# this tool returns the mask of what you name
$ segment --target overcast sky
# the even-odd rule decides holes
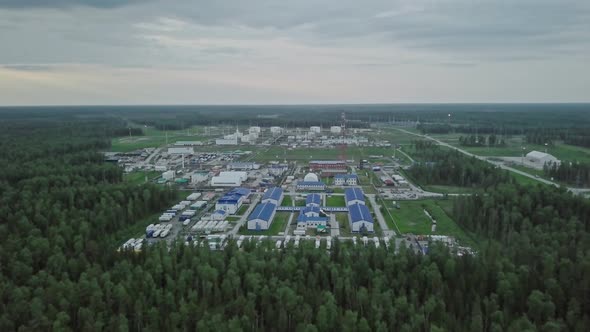
[[[590,102],[590,1],[582,0],[295,0],[0,0],[0,105],[87,104],[243,104],[447,102]]]

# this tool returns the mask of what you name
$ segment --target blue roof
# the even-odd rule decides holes
[[[355,200],[360,200],[364,202],[364,196],[363,191],[359,188],[349,188],[345,190],[345,198],[347,202]]]
[[[303,208],[301,211],[303,214],[311,212],[320,214],[320,208],[318,207],[311,207],[310,206]]]
[[[373,219],[369,210],[367,206],[362,204],[353,204],[349,206],[349,213],[350,219],[353,223],[359,221],[366,221],[372,223],[373,223]]]
[[[218,214],[225,215],[228,213],[224,210],[217,210],[212,214]]]
[[[241,195],[225,195],[219,199],[217,203],[220,204],[237,204],[240,199],[243,196]]]
[[[300,214],[297,219],[298,222],[318,221],[326,221],[327,219],[327,217],[308,217],[303,214]]]
[[[235,195],[248,196],[251,192],[251,190],[247,188],[242,188],[238,187],[231,190],[227,195]]]
[[[283,191],[281,188],[277,187],[271,187],[273,188],[268,188],[268,189],[263,196],[262,200],[270,199],[277,200],[277,202],[280,198],[283,192]]]
[[[312,181],[301,181],[296,184],[299,186],[304,186],[302,185],[309,186],[325,186],[325,184],[323,182],[319,181],[318,182]]]
[[[218,203],[225,204],[236,204],[242,196],[246,196],[247,197],[251,192],[251,190],[247,188],[234,188],[218,200]]]
[[[258,205],[250,215],[249,214],[248,220],[261,219],[266,221],[270,221],[270,219],[273,213],[276,208],[276,205],[272,203],[268,202],[267,203],[263,203]]]
[[[314,203],[319,205],[321,201],[321,196],[318,194],[308,194],[306,198],[306,205],[308,205]]]

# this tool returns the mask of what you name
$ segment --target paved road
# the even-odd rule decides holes
[[[380,210],[380,205],[378,205],[375,199],[375,195],[373,194],[366,194],[367,197],[372,206],[376,216],[376,218],[383,232],[383,236],[395,236],[395,231],[389,229],[387,224]]]
[[[235,238],[241,226],[246,222],[247,218],[258,203],[259,199],[261,198],[257,195],[254,199],[252,199],[249,207],[246,212],[242,215],[236,225],[228,234],[228,235]]]
[[[330,219],[330,228],[331,234],[330,234],[332,238],[335,238],[339,237],[340,233],[338,220],[337,222],[336,218],[335,213],[331,213],[329,217]]]
[[[501,162],[497,162],[489,160],[485,157],[479,156],[457,147],[441,141],[432,137],[415,133],[399,128],[393,128],[399,131],[412,135],[431,140],[439,144],[439,145],[454,149],[468,156],[474,157],[480,160],[485,161],[509,171],[525,176],[543,183],[559,187],[559,184],[542,178],[538,178],[530,174],[513,168],[505,165]],[[574,190],[581,190],[578,188],[567,188],[573,191]]]

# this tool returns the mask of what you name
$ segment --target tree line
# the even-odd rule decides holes
[[[499,169],[495,166],[474,157],[467,157],[454,149],[442,148],[431,141],[414,141],[414,149],[413,158],[417,160],[407,171],[408,175],[418,183],[424,185],[443,185],[467,187],[480,188],[487,187],[499,183],[510,182],[511,178],[506,172]]]
[[[560,181],[579,187],[590,186],[590,164],[586,163],[564,161],[560,163],[551,163],[543,165],[543,170],[546,175]]]

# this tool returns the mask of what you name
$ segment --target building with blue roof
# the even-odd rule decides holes
[[[352,232],[366,232],[370,233],[374,232],[374,222],[370,211],[366,205],[362,204],[355,203],[348,206],[349,210],[349,225]]]
[[[215,210],[211,216],[211,219],[216,220],[225,220],[226,216],[227,218],[228,212],[225,210]]]
[[[251,190],[247,188],[234,188],[223,196],[216,202],[215,209],[218,210],[223,210],[230,214],[235,214],[239,209],[243,203],[243,201],[251,194]]]
[[[297,219],[297,227],[294,233],[298,235],[304,234],[307,228],[319,228],[317,227],[326,228],[328,218],[324,215],[318,206],[307,206],[301,210],[300,214]]]
[[[347,185],[353,186],[358,184],[358,176],[355,174],[336,174],[334,177],[334,185],[340,186]]]
[[[353,204],[360,204],[365,205],[364,195],[363,191],[359,188],[347,188],[345,191],[345,196],[346,206],[349,206]]]
[[[319,194],[315,194],[308,194],[306,197],[306,206],[314,206],[319,207],[321,203],[321,197]]]
[[[274,218],[276,211],[276,205],[272,203],[268,202],[266,203],[262,203],[257,206],[256,207],[253,212],[249,215],[247,225],[248,230],[252,230],[261,231],[268,230]]]
[[[300,181],[298,182],[297,183],[297,190],[307,190],[322,191],[326,189],[326,185],[324,182],[320,181]]]
[[[279,187],[270,187],[272,188],[268,188],[264,194],[261,202],[264,203],[270,202],[276,205],[280,205],[283,199],[283,191],[284,190]]]

